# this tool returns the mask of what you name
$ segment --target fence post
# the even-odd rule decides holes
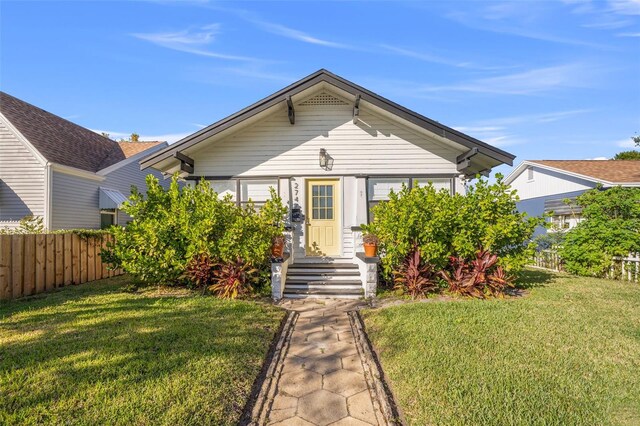
[[[35,235],[35,294],[45,291],[46,287],[46,235],[42,234],[37,234],[39,235]]]
[[[12,268],[11,264],[12,242],[11,235],[0,235],[0,300],[7,300],[12,298]]]

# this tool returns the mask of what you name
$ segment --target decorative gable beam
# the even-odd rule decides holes
[[[193,159],[178,151],[174,155],[176,159],[180,160],[180,169],[182,172],[191,173],[189,174],[194,173],[194,164],[195,164]]]
[[[294,107],[291,96],[288,96],[286,99],[288,112],[288,116],[290,124],[295,124],[295,112]]]
[[[458,156],[456,160],[457,162],[457,169],[459,172],[463,172],[471,166],[471,160],[474,156],[478,154],[478,148],[474,147],[468,151]]]
[[[353,110],[353,124],[356,124],[358,119],[359,113],[359,105],[361,97],[361,95],[357,93],[356,97]]]

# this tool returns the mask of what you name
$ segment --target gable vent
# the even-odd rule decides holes
[[[348,103],[329,94],[325,92],[319,94],[308,99],[304,101],[299,104],[301,106],[335,106],[340,105],[344,106],[349,104]]]

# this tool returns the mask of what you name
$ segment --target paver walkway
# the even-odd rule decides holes
[[[347,312],[355,309],[362,302],[345,300],[327,299],[298,299],[282,301],[282,306],[288,309],[298,311],[299,315],[293,331],[275,396],[269,415],[269,424],[278,425],[376,425],[383,424],[383,418],[377,403],[373,400],[366,381],[362,362],[356,346]]]

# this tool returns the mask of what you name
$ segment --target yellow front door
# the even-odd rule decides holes
[[[334,256],[340,254],[339,230],[339,220],[340,212],[339,203],[340,199],[339,194],[339,180],[307,180],[306,194],[306,254],[309,256]]]

